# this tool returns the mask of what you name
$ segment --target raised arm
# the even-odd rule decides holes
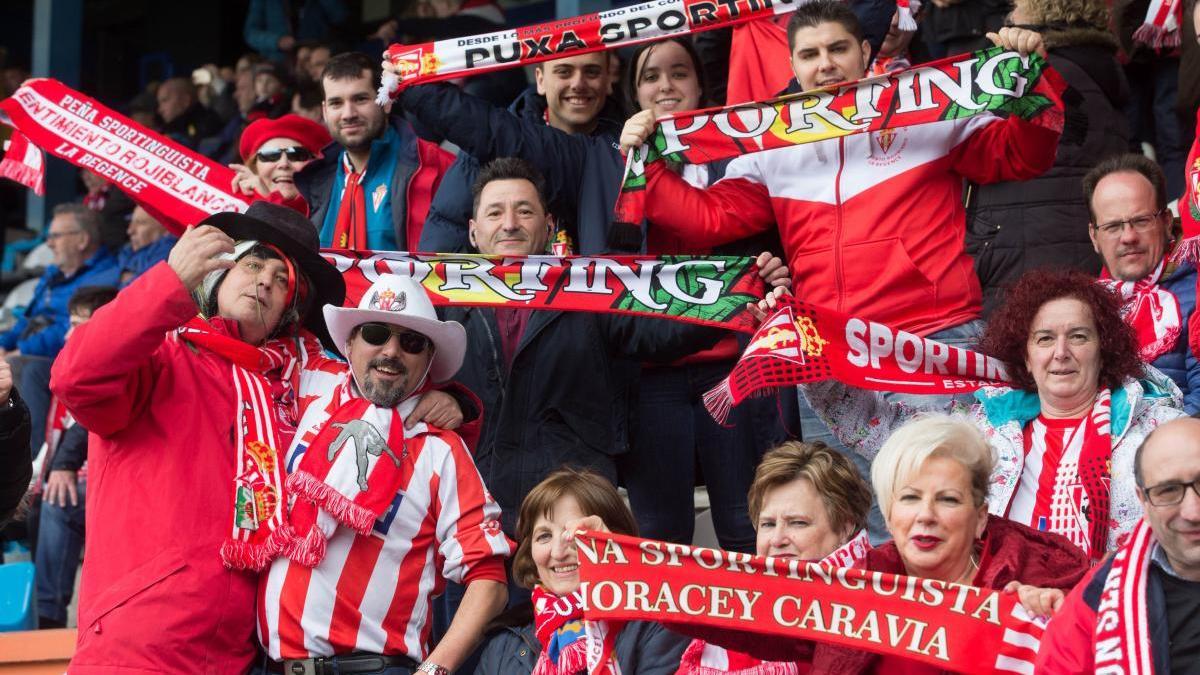
[[[545,177],[551,201],[558,197],[572,205],[576,204],[582,185],[583,170],[589,149],[600,142],[580,134],[568,134],[544,124],[522,119],[484,100],[466,93],[457,87],[444,83],[408,87],[400,96],[399,103],[431,132],[452,142],[484,164],[498,157],[519,157],[533,164]]]
[[[83,427],[102,437],[110,436],[125,428],[149,403],[159,369],[155,355],[168,333],[197,314],[197,307],[189,292],[209,271],[234,264],[214,257],[219,253],[233,250],[232,240],[211,225],[189,229],[172,250],[169,261],[157,264],[120,293],[112,302],[97,310],[92,319],[78,327],[52,366],[51,389]]]

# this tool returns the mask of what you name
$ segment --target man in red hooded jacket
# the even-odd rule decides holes
[[[282,491],[272,452],[287,447],[296,408],[287,377],[297,349],[316,348],[311,330],[328,339],[319,313],[308,308],[343,301],[344,283],[336,270],[319,256],[316,234],[306,219],[292,210],[259,201],[245,214],[219,213],[185,233],[166,261],[153,267],[83,325],[53,365],[52,389],[80,423],[91,431],[88,531],[80,593],[78,642],[70,673],[239,673],[247,670],[253,658],[256,573],[289,533],[280,505]]]

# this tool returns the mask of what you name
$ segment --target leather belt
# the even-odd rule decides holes
[[[282,661],[268,661],[267,672],[288,675],[344,675],[358,673],[377,673],[388,667],[400,666],[415,669],[420,664],[409,657],[401,655],[382,655],[363,653],[357,653],[330,657],[319,657],[304,659],[290,659]]]

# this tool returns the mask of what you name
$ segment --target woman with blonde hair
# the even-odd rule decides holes
[[[893,540],[868,552],[855,566],[862,569],[1018,593],[1022,605],[1033,615],[1048,615],[1057,610],[1067,592],[1088,570],[1088,558],[1064,536],[1039,531],[988,513],[987,501],[994,461],[992,450],[974,425],[961,417],[939,414],[920,416],[897,429],[883,445],[872,464],[871,477],[881,511]],[[895,656],[881,656],[872,652],[822,643],[817,646],[813,657],[814,672],[935,674],[941,670]]]

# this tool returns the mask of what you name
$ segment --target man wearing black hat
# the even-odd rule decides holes
[[[72,673],[106,672],[116,666],[141,672],[245,673],[253,660],[257,571],[295,541],[287,517],[280,452],[288,447],[295,423],[296,400],[289,384],[303,354],[329,338],[317,308],[344,300],[344,283],[336,270],[319,256],[316,232],[297,211],[258,201],[244,214],[220,213],[187,230],[166,261],[153,267],[80,328],[54,364],[51,388],[79,422],[90,430],[88,529],[79,606],[79,634]]]

